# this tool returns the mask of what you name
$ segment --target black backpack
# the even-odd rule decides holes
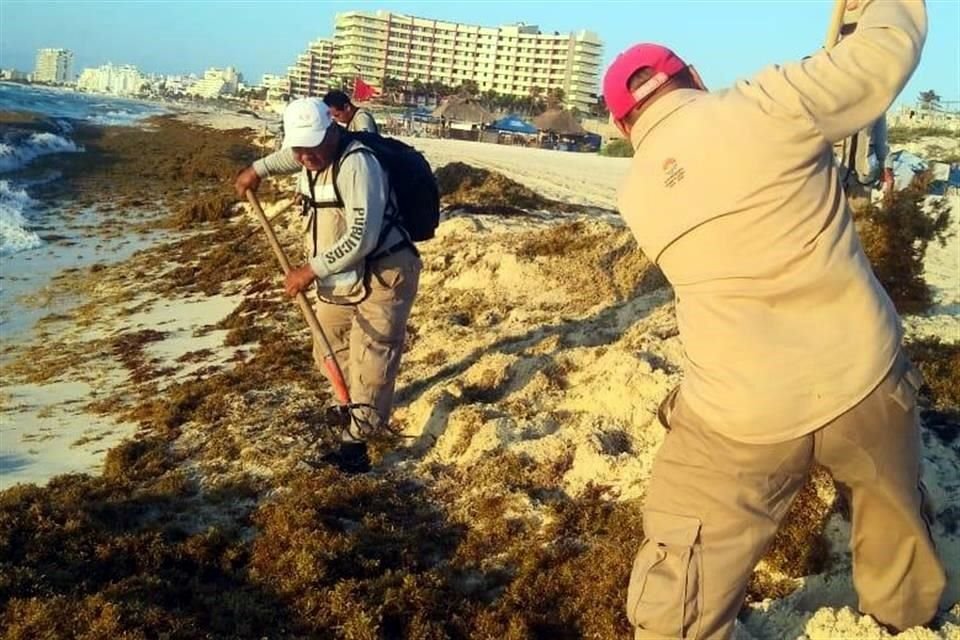
[[[394,216],[388,216],[392,223],[400,225],[412,241],[417,242],[432,239],[439,223],[440,211],[439,192],[435,176],[426,158],[414,148],[398,140],[367,131],[343,133],[348,141],[356,140],[368,148],[352,150],[340,157],[338,163],[351,153],[372,152],[388,176],[389,185],[395,194],[399,212]],[[334,179],[333,183],[338,202],[342,201]],[[387,228],[380,237],[386,237]]]

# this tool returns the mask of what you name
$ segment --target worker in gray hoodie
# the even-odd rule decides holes
[[[234,185],[240,195],[256,190],[264,177],[299,172],[298,190],[305,203],[303,233],[307,260],[287,274],[284,288],[291,297],[314,286],[319,300],[315,306],[318,319],[326,332],[348,386],[352,402],[349,422],[343,426],[343,446],[323,458],[344,471],[361,472],[370,468],[365,438],[389,422],[407,322],[417,291],[422,264],[417,250],[398,221],[396,198],[387,175],[373,153],[334,122],[328,106],[317,97],[294,100],[286,107],[283,120],[285,134],[282,149],[255,162],[239,174]],[[314,344],[314,356],[320,371],[325,371],[319,346]]]

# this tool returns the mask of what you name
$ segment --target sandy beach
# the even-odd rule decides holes
[[[381,560],[401,577],[388,588],[480,603],[446,610],[425,596],[423,628],[445,629],[437,619],[449,614],[480,637],[550,637],[536,634],[537,607],[520,623],[503,602],[526,603],[595,582],[598,596],[591,604],[558,599],[557,617],[592,606],[610,612],[584,624],[582,637],[614,638],[624,631],[618,590],[635,549],[640,504],[663,431],[656,418],[657,405],[680,379],[682,359],[670,289],[637,248],[613,209],[630,159],[446,140],[408,139],[438,168],[455,161],[501,173],[556,205],[514,216],[448,211],[435,239],[421,245],[425,269],[410,324],[394,414],[401,438],[376,445],[374,474],[362,481],[314,473],[303,462],[318,446],[311,426],[330,393],[311,367],[307,329],[281,290],[281,277],[251,214],[243,206],[217,205],[178,228],[166,226],[124,248],[102,245],[115,258],[71,271],[60,263],[24,285],[38,295],[32,330],[4,347],[0,490],[67,472],[98,474],[135,495],[164,495],[160,510],[191,536],[216,528],[234,544],[248,544],[255,580],[297,613],[277,637],[293,637],[317,610],[355,620],[364,616],[305,602],[303,585],[328,583],[305,570],[260,565],[269,544],[303,545],[294,513],[321,513],[334,503],[329,544],[343,544],[344,558],[357,551],[337,536],[397,530],[389,545],[417,547],[416,535],[442,542],[456,530],[460,551],[432,542],[417,560]],[[778,548],[797,547],[788,562],[770,553],[756,573],[737,639],[894,638],[857,608],[850,577],[849,522],[834,507],[833,483],[819,476],[799,500]],[[960,441],[948,430],[924,431],[924,479],[939,510],[934,535],[951,577],[936,630],[909,630],[895,637],[907,640],[960,639]],[[933,289],[935,304],[929,313],[904,318],[908,341],[927,336],[960,345],[960,197],[952,196],[954,232],[945,246],[930,245],[923,276]],[[179,114],[174,125],[213,128],[270,148],[264,122],[248,115]],[[169,186],[165,205],[173,210],[189,199],[225,197],[214,186],[233,170],[225,165],[204,175],[204,190],[181,194]],[[268,217],[286,211],[290,179],[261,194]],[[359,516],[331,493],[333,483],[367,497],[357,499],[380,516]],[[291,252],[300,220],[289,210],[276,223]],[[342,585],[322,592],[328,601],[338,589],[377,590],[353,573]],[[142,451],[128,444],[106,459],[105,452],[124,438],[153,443]],[[564,586],[535,582],[530,576],[553,571]],[[418,515],[393,522],[393,500]],[[328,552],[304,546],[303,558]],[[302,526],[324,532],[325,521]],[[547,569],[520,569],[530,560]],[[282,581],[302,579],[296,590]]]

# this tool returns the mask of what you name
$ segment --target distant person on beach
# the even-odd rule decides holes
[[[835,145],[834,152],[841,166],[841,182],[851,207],[857,210],[871,203],[871,190],[878,186],[886,195],[892,191],[894,179],[893,170],[893,159],[889,149],[886,117],[883,115],[871,125]]]
[[[893,169],[893,159],[889,151],[887,122],[885,112],[871,124],[850,136],[834,144],[834,153],[841,166],[841,182],[851,208],[858,210],[870,204],[872,188],[879,187],[885,195],[892,192],[894,180]],[[852,35],[857,28],[860,11],[851,10],[845,13],[843,24],[840,30],[840,41]]]
[[[627,595],[627,613],[638,638],[730,638],[751,575],[815,462],[828,467],[850,506],[854,582],[861,610],[894,630],[926,624],[935,616],[946,578],[932,539],[921,472],[917,395],[922,379],[901,349],[902,329],[895,307],[873,273],[854,228],[831,145],[876,121],[889,107],[917,66],[927,30],[924,2],[914,0],[847,2],[847,11],[862,9],[858,30],[835,47],[800,62],[771,67],[723,92],[708,92],[696,71],[670,50],[655,44],[636,45],[618,56],[604,75],[603,94],[613,117],[636,151],[619,197],[619,209],[645,254],[660,267],[674,288],[679,335],[686,358],[684,380],[662,403],[659,415],[668,432],[655,460],[643,510],[645,539],[635,557]]]
[[[258,160],[240,173],[234,185],[239,194],[255,191],[266,176],[300,172],[298,189],[304,200],[304,245],[309,260],[289,273],[285,281],[286,292],[292,296],[315,286],[319,301],[314,308],[342,369],[354,405],[349,422],[342,430],[343,445],[323,459],[344,471],[357,472],[370,468],[365,439],[389,423],[408,318],[417,292],[422,263],[415,247],[396,220],[396,196],[388,186],[385,172],[371,151],[334,123],[328,108],[319,98],[303,98],[292,102],[285,108],[283,149]],[[318,368],[324,372],[322,352],[314,344],[314,355]]]
[[[368,110],[357,107],[343,91],[335,90],[329,92],[323,97],[323,101],[329,108],[331,114],[336,121],[346,127],[348,131],[368,131],[372,133],[379,133],[377,125],[372,115]]]

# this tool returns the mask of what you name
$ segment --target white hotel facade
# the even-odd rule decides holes
[[[70,50],[58,48],[40,48],[37,54],[34,72],[32,78],[33,82],[44,82],[54,84],[67,84],[73,80],[72,66],[73,62],[73,54]]]
[[[147,80],[134,65],[114,65],[109,63],[96,68],[87,68],[82,71],[77,81],[77,88],[81,90],[118,95],[136,95],[147,82]]]
[[[565,106],[587,111],[596,103],[603,45],[597,35],[589,31],[570,33],[541,33],[536,26],[524,24],[488,27],[428,19],[385,11],[370,12],[352,11],[336,15],[334,38],[316,40],[290,69],[289,78],[293,96],[318,95],[331,86],[339,86],[341,79],[359,76],[369,83],[382,88],[385,77],[407,82],[439,82],[455,88],[465,81],[474,81],[481,92],[491,90],[507,95],[525,96],[558,88],[564,90]]]

